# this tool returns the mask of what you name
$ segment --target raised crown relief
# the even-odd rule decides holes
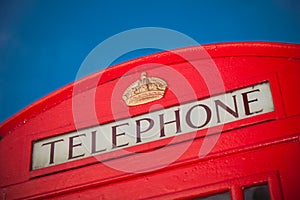
[[[153,77],[148,77],[146,76],[146,72],[142,72],[141,77],[141,79],[135,82],[128,87],[125,91],[122,97],[125,102],[128,106],[134,106],[143,104],[157,100],[162,98],[165,92],[167,85],[167,83],[163,80],[159,78]]]

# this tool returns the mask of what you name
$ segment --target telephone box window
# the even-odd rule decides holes
[[[231,200],[230,193],[228,192],[223,192],[225,193],[221,193],[208,196],[204,197],[199,197],[192,199],[195,200]]]
[[[271,200],[270,195],[269,189],[267,184],[263,184],[265,185],[252,186],[244,190],[244,199],[247,200]]]

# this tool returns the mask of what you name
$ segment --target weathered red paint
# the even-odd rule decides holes
[[[299,144],[300,122],[300,91],[299,86],[300,64],[300,45],[276,43],[230,43],[204,46],[216,64],[222,76],[226,92],[265,81],[269,81],[271,87],[275,109],[274,112],[230,123],[224,126],[224,131],[212,151],[206,157],[199,159],[198,154],[205,131],[198,131],[196,138],[188,149],[176,162],[165,168],[151,172],[136,174],[127,173],[115,170],[100,163],[93,157],[62,164],[37,170],[31,170],[31,154],[33,141],[76,130],[72,113],[72,94],[73,84],[68,85],[36,102],[3,123],[0,127],[0,133],[3,138],[0,142],[0,186],[3,199],[43,199],[47,198],[72,199],[145,199],[149,198],[162,199],[186,199],[204,196],[229,190],[233,199],[243,199],[243,188],[261,183],[268,182],[272,199],[285,199],[289,200],[300,199],[298,182],[300,177],[300,148]],[[77,83],[82,90],[79,96],[83,101],[91,86],[98,77],[103,74],[96,91],[96,107],[99,123],[107,123],[114,119],[110,108],[111,98],[111,92],[121,76],[137,66],[148,63],[157,63],[172,66],[189,80],[198,98],[208,97],[209,93],[204,81],[197,77],[193,71],[185,70],[188,63],[177,55],[170,52],[163,52],[124,63],[87,77]],[[133,116],[148,112],[151,105],[158,103],[167,106],[179,104],[171,90],[166,92],[164,99],[138,107],[133,107],[129,110]],[[167,144],[168,139],[132,147],[128,150],[135,152],[150,150]],[[122,157],[117,151],[104,156],[108,158],[114,158],[109,162],[138,162],[138,155]],[[201,50],[198,46],[179,50],[197,59],[197,51]],[[86,121],[81,123],[79,128],[95,125],[93,120],[86,116]],[[185,143],[179,143],[168,147],[168,151],[174,151]]]

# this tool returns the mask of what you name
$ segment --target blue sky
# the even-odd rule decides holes
[[[300,43],[300,1],[294,0],[225,0],[213,0],[209,1],[199,0],[180,0],[126,1],[60,0],[0,0],[0,123],[30,104],[53,91],[75,80],[76,74],[81,64],[90,51],[100,43],[109,37],[126,30],[141,27],[162,27],[172,29],[183,33],[191,37],[201,44],[240,41],[271,41],[295,43]],[[153,52],[153,50],[146,50],[133,54],[122,56],[117,62]]]

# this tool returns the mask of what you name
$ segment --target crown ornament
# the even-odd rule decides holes
[[[128,106],[134,106],[143,104],[154,101],[160,99],[164,96],[165,91],[167,87],[167,83],[163,80],[159,78],[155,77],[147,77],[146,72],[142,72],[140,80],[137,81],[131,84],[124,92],[122,97],[125,102]]]

